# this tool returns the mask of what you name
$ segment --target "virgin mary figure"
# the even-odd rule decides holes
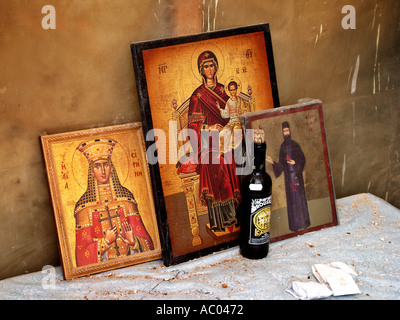
[[[210,225],[210,229],[214,231],[227,231],[224,229],[232,227],[237,223],[236,212],[236,208],[239,204],[240,196],[239,180],[236,174],[236,164],[234,159],[232,150],[222,155],[219,146],[219,133],[228,122],[229,120],[221,116],[220,107],[224,109],[229,97],[225,91],[224,85],[217,81],[218,61],[216,55],[211,51],[204,51],[199,55],[197,63],[198,70],[202,77],[202,83],[193,93],[190,98],[188,117],[188,128],[192,129],[196,132],[198,140],[197,146],[193,145],[193,149],[197,147],[194,151],[197,155],[198,163],[196,170],[200,177],[200,198],[202,203],[208,207],[208,214]]]

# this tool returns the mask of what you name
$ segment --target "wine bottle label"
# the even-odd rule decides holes
[[[271,202],[271,196],[265,198],[251,199],[250,229],[249,242],[247,243],[254,245],[260,245],[265,244],[269,241],[270,237],[269,231],[270,231]]]
[[[255,191],[261,191],[263,189],[263,185],[261,184],[250,184],[249,187],[250,190]]]

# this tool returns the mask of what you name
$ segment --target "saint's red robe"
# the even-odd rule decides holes
[[[118,236],[116,241],[108,245],[104,240],[105,231],[110,228],[109,220],[102,220],[108,216],[104,204],[98,205],[88,206],[77,213],[76,219],[77,223],[76,238],[76,259],[78,267],[102,261],[102,259],[108,260],[118,257],[116,247],[118,247],[119,256],[125,256],[132,253],[132,250],[139,252],[149,251],[154,249],[153,242],[144,225],[138,213],[133,211],[137,205],[130,201],[112,201],[107,204],[110,216],[116,216],[112,220],[112,224],[117,226],[118,235],[123,234],[122,223],[127,222],[131,225],[136,242],[136,247],[129,246]]]

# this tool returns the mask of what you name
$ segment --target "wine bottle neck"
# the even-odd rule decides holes
[[[254,143],[254,172],[258,172],[265,171],[265,162],[266,148],[266,144],[265,142],[263,143]]]

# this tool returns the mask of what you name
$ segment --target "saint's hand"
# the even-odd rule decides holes
[[[289,160],[286,162],[290,165],[294,165],[295,163],[295,161],[293,160]]]
[[[272,164],[274,163],[272,158],[269,156],[267,156],[266,159],[266,161]]]
[[[109,245],[116,240],[117,236],[117,227],[115,226],[113,226],[113,228],[108,229],[105,234],[105,240],[108,245]]]
[[[134,245],[136,242],[133,234],[133,230],[131,225],[127,222],[123,222],[125,223],[122,223],[123,235],[120,235],[122,240],[127,244],[130,245]]]

